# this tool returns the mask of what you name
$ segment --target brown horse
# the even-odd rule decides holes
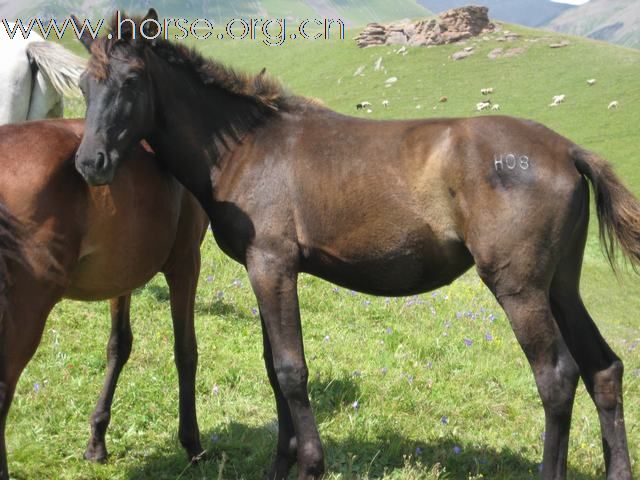
[[[238,74],[180,45],[132,36],[132,25],[125,23],[120,38],[82,39],[93,55],[81,84],[88,104],[86,132],[76,158],[76,166],[90,184],[104,184],[123,177],[124,154],[143,137],[148,140],[160,161],[196,196],[211,219],[216,240],[228,255],[245,265],[262,314],[265,365],[275,395],[279,420],[278,445],[269,479],[284,479],[297,460],[299,479],[316,479],[324,473],[323,451],[307,393],[307,377],[296,285],[299,272],[308,272],[348,288],[379,295],[409,295],[448,284],[473,265],[506,312],[535,376],[546,419],[543,478],[565,479],[571,413],[577,381],[581,375],[600,415],[606,467],[610,479],[631,479],[622,403],[622,363],[603,339],[580,299],[579,280],[588,224],[589,182],[594,186],[601,235],[612,261],[616,242],[634,263],[640,263],[640,204],[620,182],[605,161],[537,123],[506,117],[379,122],[347,117],[285,92],[262,74],[252,78]],[[133,19],[149,38],[157,36],[157,15],[152,9],[144,19]]]
[[[175,357],[179,375],[180,399],[179,439],[191,458],[202,453],[195,411],[195,382],[197,350],[193,321],[195,294],[200,265],[199,248],[208,224],[208,219],[194,198],[156,163],[152,154],[138,145],[127,153],[127,175],[107,187],[89,188],[74,168],[73,159],[84,128],[83,120],[52,120],[0,126],[0,290],[0,479],[8,480],[4,432],[7,415],[19,376],[38,346],[47,316],[54,305],[63,297],[81,300],[111,299],[111,333],[107,349],[108,369],[103,389],[91,418],[92,433],[84,456],[89,460],[100,461],[106,458],[105,434],[110,418],[111,405],[118,376],[131,351],[132,341],[129,313],[132,290],[145,284],[159,271],[163,272],[169,286],[175,339]]]

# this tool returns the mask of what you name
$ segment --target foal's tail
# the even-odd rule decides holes
[[[22,226],[17,219],[10,214],[4,205],[0,202],[0,332],[2,329],[2,320],[8,304],[7,297],[7,292],[10,281],[8,264],[10,262],[25,263],[23,252],[24,234]]]
[[[610,164],[598,156],[579,147],[573,147],[570,154],[578,171],[590,181],[594,190],[599,226],[600,239],[612,268],[616,269],[616,252],[618,245],[622,250],[624,256],[630,260],[632,266],[637,273],[640,268],[640,203],[615,174]]]
[[[85,69],[86,65],[86,60],[74,54],[60,45],[49,41],[38,41],[30,43],[27,47],[27,54],[31,63],[34,64],[48,77],[56,91],[61,95],[72,96],[80,96],[81,94],[78,84],[81,75]]]

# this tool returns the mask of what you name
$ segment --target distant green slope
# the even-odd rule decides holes
[[[636,0],[591,0],[590,2],[565,13],[555,18],[545,27],[559,32],[589,37],[631,47],[640,48],[640,3]]]
[[[24,18],[34,16],[42,18],[54,17],[61,18],[71,13],[93,17],[109,17],[116,8],[135,13],[145,12],[151,4],[162,16],[169,17],[205,18],[221,23],[236,18],[258,18],[262,17],[287,18],[294,20],[309,18],[342,18],[348,25],[356,26],[375,21],[381,22],[401,19],[428,16],[430,12],[414,0],[395,0],[391,2],[384,0],[233,0],[210,2],[167,0],[159,0],[152,2],[144,0],[37,0],[22,5],[10,4],[0,5],[0,15],[7,17],[19,15]]]

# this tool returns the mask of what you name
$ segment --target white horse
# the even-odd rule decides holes
[[[73,54],[56,43],[45,41],[36,32],[31,32],[26,40],[18,29],[12,40],[2,23],[0,26],[0,125],[8,123],[44,118],[63,117],[63,95],[78,95],[78,79],[85,67],[85,60]],[[13,24],[9,23],[10,29],[14,28]]]

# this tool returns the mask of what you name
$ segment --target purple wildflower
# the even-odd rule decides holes
[[[487,332],[484,337],[486,341],[492,341],[493,339],[493,337],[491,333],[489,332]]]
[[[39,383],[37,382],[33,384],[34,391],[35,393],[39,393],[41,387]]]
[[[442,416],[440,420],[441,424],[443,425],[447,425],[449,422],[449,420],[447,416]]]
[[[471,347],[473,344],[473,340],[466,338],[464,339],[464,343],[467,347]]]
[[[462,312],[456,312],[456,318],[458,319],[462,318],[463,314]]]
[[[382,367],[380,371],[382,375],[386,375],[388,371],[387,367]]]
[[[253,307],[255,308],[251,308],[251,312],[253,316],[258,316],[259,312],[257,308]]]
[[[496,315],[492,314],[490,314],[489,317],[488,317],[491,322],[495,321],[497,319]]]
[[[462,448],[460,446],[456,445],[453,448],[453,452],[455,455],[459,455],[462,451]]]
[[[219,393],[219,386],[217,384],[213,384],[215,385],[212,388],[212,394],[217,396]]]
[[[218,300],[222,300],[222,299],[224,296],[224,292],[222,291],[218,291],[216,295],[216,296]]]
[[[211,275],[210,275],[206,277],[206,281],[207,283],[211,283],[213,281],[214,277]]]
[[[393,333],[393,329],[391,327],[387,327],[385,330],[386,335],[387,334],[391,334]]]
[[[371,301],[369,300],[364,300],[363,303],[364,306],[368,306],[371,305]]]
[[[423,453],[423,449],[419,447],[416,447],[415,452],[415,456],[421,456]]]
[[[339,293],[340,289],[337,287],[333,287],[332,289],[333,293]]]
[[[414,376],[412,375],[408,375],[407,378],[408,383],[411,384],[412,384],[414,380]]]
[[[211,437],[211,442],[214,444],[218,443],[220,439],[218,435],[217,434],[213,434]]]
[[[352,373],[352,377],[357,378],[362,376],[362,375],[361,371],[357,370],[356,370]]]

